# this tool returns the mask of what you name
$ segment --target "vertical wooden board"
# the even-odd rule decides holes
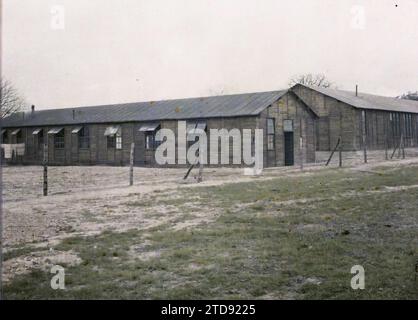
[[[134,150],[135,146],[134,142],[131,142],[130,155],[130,162],[129,160],[130,165],[129,178],[130,176],[129,183],[131,187],[133,184],[133,175],[134,157]]]
[[[46,196],[48,195],[48,144],[46,143],[44,144],[43,153],[43,195]]]
[[[35,160],[36,155],[34,141],[35,143],[34,136],[32,133],[34,129],[30,128],[24,128],[25,130],[25,147],[24,162],[29,163],[33,163]]]
[[[120,152],[120,158],[118,159],[120,163],[124,165],[126,164],[130,164],[130,153],[131,145],[133,141],[133,129],[134,125],[131,123],[121,124],[122,130],[122,149]]]
[[[73,128],[72,126],[65,126],[63,130],[64,130],[64,139],[65,143],[64,148],[62,154],[62,164],[63,164],[67,165],[71,163],[72,140],[72,136],[73,136],[71,132]]]
[[[101,125],[97,125],[97,129],[95,133],[95,135],[97,143],[97,157],[98,163],[103,164],[107,163],[107,151],[108,153],[107,146],[107,140],[105,136],[104,135],[106,129],[108,125],[104,124],[99,124]]]
[[[70,144],[71,151],[71,155],[70,160],[71,158],[71,164],[78,164],[80,163],[79,154],[80,151],[78,141],[78,133],[71,133],[71,129],[70,132],[70,136],[71,146]]]
[[[135,144],[134,155],[134,161],[135,165],[139,166],[143,166],[145,163],[145,138],[144,133],[139,131],[142,125],[142,123],[136,123],[134,127],[134,135],[133,139]]]
[[[98,163],[98,152],[99,142],[97,138],[98,136],[98,126],[96,125],[92,125],[90,131],[91,129],[90,136],[90,163]]]

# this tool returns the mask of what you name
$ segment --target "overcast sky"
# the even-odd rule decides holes
[[[361,91],[392,96],[411,90],[418,90],[418,0],[288,0],[37,0],[3,0],[2,74],[14,83],[30,104],[35,104],[39,109],[153,100],[235,93],[275,90],[285,88],[293,75],[308,72],[325,74],[342,89],[353,90],[357,82]]]

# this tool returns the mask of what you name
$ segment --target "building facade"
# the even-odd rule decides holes
[[[192,143],[181,144],[177,135],[179,122],[184,122],[188,133],[199,127],[207,132],[208,146],[212,145],[210,131],[215,130],[238,130],[242,138],[244,129],[251,129],[253,134],[251,145],[254,150],[254,129],[263,130],[263,155],[264,167],[270,167],[315,162],[317,152],[332,151],[339,141],[343,151],[373,150],[418,146],[418,102],[333,89],[314,87],[298,84],[287,90],[267,92],[209,97],[88,107],[34,111],[14,114],[1,121],[2,158],[8,164],[42,164],[44,157],[44,147],[47,143],[47,160],[50,165],[126,165],[130,163],[131,144],[134,143],[134,165],[139,166],[158,166],[154,155],[159,144],[156,137],[160,129],[170,129],[176,134],[176,165],[179,153],[186,152]],[[229,158],[229,165],[245,165],[243,161],[238,164],[233,164],[233,153],[238,148],[242,158],[243,146],[241,141],[238,147],[231,136],[226,146],[218,141],[218,161],[224,156]],[[208,159],[210,165],[215,165]]]
[[[292,92],[285,90],[280,91],[235,95],[139,103],[118,105],[35,111],[15,114],[3,120],[1,125],[2,157],[7,164],[43,164],[45,143],[47,145],[47,160],[49,165],[109,165],[122,166],[130,163],[131,144],[134,143],[134,165],[139,166],[159,166],[155,159],[155,151],[159,144],[156,138],[157,132],[161,129],[171,129],[176,135],[176,149],[181,148],[177,135],[179,121],[184,121],[188,130],[199,126],[208,133],[208,146],[211,145],[210,130],[227,130],[238,129],[242,137],[244,129],[263,129],[263,150],[264,168],[285,165],[292,165],[299,162],[315,162],[315,138],[317,114]],[[226,148],[219,140],[218,146],[219,162],[223,154],[227,153],[230,159],[229,164],[233,165],[234,140],[230,139]],[[239,151],[243,152],[241,140]],[[189,148],[191,143],[187,143],[185,149]],[[254,148],[254,137],[251,143]]]

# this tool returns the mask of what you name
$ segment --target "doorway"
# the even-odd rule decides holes
[[[285,147],[285,166],[293,166],[294,164],[294,136],[293,132],[286,132],[284,133]]]

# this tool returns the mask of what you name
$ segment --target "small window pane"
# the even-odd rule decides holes
[[[269,118],[268,120],[267,118],[267,134],[274,134],[275,132],[275,125],[274,120],[273,118]]]
[[[116,136],[116,149],[122,150],[120,149],[122,149],[122,137],[120,136]]]
[[[65,145],[65,139],[64,130],[60,130],[57,134],[54,134],[54,147],[57,149],[64,149]]]
[[[268,149],[268,150],[272,150],[276,149],[274,147],[274,135],[268,135],[267,138],[268,138],[267,142],[268,146],[267,145]]]
[[[44,130],[42,130],[44,129],[40,130],[38,134],[36,135],[38,139],[38,146],[41,147],[43,146],[44,142]]]
[[[145,148],[148,150],[155,149],[156,144],[155,143],[155,132],[147,132],[145,136]]]
[[[4,130],[2,134],[2,142],[3,144],[7,144],[8,142],[8,134],[7,130]]]

